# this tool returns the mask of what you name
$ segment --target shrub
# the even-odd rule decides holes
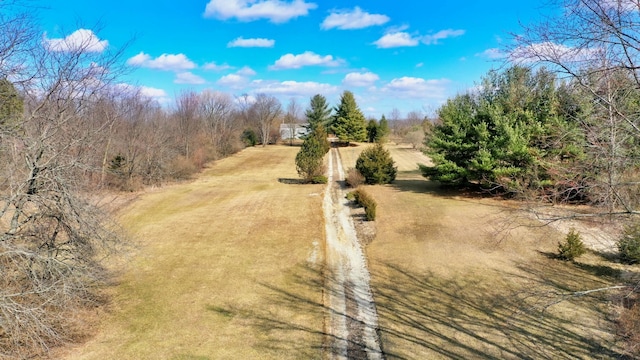
[[[624,348],[629,356],[635,359],[640,358],[640,347],[637,346],[640,342],[640,304],[636,300],[638,299],[632,299],[632,305],[623,307],[617,321],[617,333],[624,341]]]
[[[183,156],[176,156],[171,163],[169,168],[169,172],[174,179],[179,180],[186,180],[191,179],[191,176],[197,172],[197,168],[193,162],[189,159]]]
[[[383,145],[379,143],[364,150],[356,161],[356,169],[364,176],[366,184],[385,184],[393,182],[396,178],[397,170],[391,157],[389,152],[385,149]]]
[[[245,129],[247,130],[244,130],[241,136],[241,139],[245,145],[246,146],[251,147],[255,146],[258,142],[258,138],[254,130],[250,129]]]
[[[624,232],[622,237],[618,240],[617,245],[619,252],[620,258],[624,263],[632,264],[640,262],[640,224],[635,224],[625,228]]]
[[[374,221],[376,217],[377,204],[373,198],[366,192],[361,188],[359,188],[354,191],[348,194],[347,197],[351,194],[353,195],[355,201],[360,205],[364,207],[365,212],[365,216],[368,221]]]
[[[354,168],[350,168],[347,172],[346,178],[345,180],[348,186],[355,188],[364,183],[364,179],[365,180],[363,176],[358,170]]]
[[[565,241],[558,243],[558,258],[563,260],[572,261],[577,257],[581,256],[586,252],[586,248],[583,242],[579,233],[572,228],[566,236]]]
[[[326,176],[322,175],[317,175],[311,178],[311,183],[316,184],[327,184],[328,180]]]

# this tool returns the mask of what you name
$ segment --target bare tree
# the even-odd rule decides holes
[[[256,95],[256,100],[251,107],[253,115],[259,127],[259,133],[263,147],[269,143],[271,131],[276,119],[280,116],[282,112],[280,103],[278,99],[272,96],[261,93]]]
[[[9,132],[0,144],[4,162],[0,172],[0,283],[0,356],[29,357],[53,344],[68,339],[70,314],[83,306],[96,301],[95,286],[106,277],[100,260],[117,246],[119,238],[114,227],[85,196],[91,173],[100,171],[93,166],[96,153],[92,147],[109,127],[109,121],[88,125],[84,120],[102,92],[111,87],[118,72],[119,51],[92,52],[93,39],[69,42],[58,48],[48,48],[39,36],[13,37],[14,43],[0,50],[0,72],[20,85],[24,98],[25,111],[17,125],[18,130]],[[32,34],[31,30],[20,28],[29,21],[20,19],[9,23],[24,34]],[[12,37],[6,27],[7,17],[0,20],[0,38]]]
[[[197,117],[200,106],[200,99],[197,93],[190,91],[184,91],[177,97],[176,102],[175,115],[177,122],[179,133],[183,143],[183,155],[188,159],[192,151],[191,146],[198,123]]]
[[[287,110],[284,117],[283,122],[288,128],[288,133],[290,145],[292,145],[296,137],[296,130],[301,118],[302,110],[301,106],[298,103],[295,98],[291,98],[287,106]]]
[[[200,115],[205,124],[208,135],[215,150],[220,154],[225,155],[229,153],[229,137],[231,136],[232,116],[235,109],[233,99],[229,94],[219,92],[205,91],[200,94]]]

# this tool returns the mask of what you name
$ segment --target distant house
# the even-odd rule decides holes
[[[308,124],[280,124],[280,136],[282,140],[301,139],[306,136],[310,132],[307,128]]]

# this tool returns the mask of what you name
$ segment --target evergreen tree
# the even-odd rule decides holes
[[[307,182],[311,182],[313,178],[322,174],[323,157],[326,152],[318,138],[314,136],[310,136],[303,142],[302,146],[295,159],[297,172]]]
[[[561,140],[567,133],[560,134],[556,129],[567,129],[572,126],[569,120],[558,115],[563,111],[558,100],[554,75],[543,69],[534,74],[529,68],[513,67],[502,73],[492,71],[483,80],[481,90],[476,94],[463,94],[449,100],[439,110],[439,122],[425,141],[435,165],[430,167],[421,166],[424,175],[445,184],[458,185],[478,184],[484,187],[514,193],[522,193],[526,191],[542,191],[546,188],[560,184],[554,164],[561,162],[564,168],[571,159],[577,159],[580,155],[569,142]]]
[[[353,93],[349,91],[344,91],[339,105],[335,110],[331,125],[331,131],[342,141],[348,142],[353,141],[367,141],[366,121],[364,115],[358,107],[355,100]]]
[[[388,121],[385,116],[386,115],[382,115],[378,125],[376,141],[379,142],[385,142],[388,135],[389,135],[390,131]]]
[[[386,150],[382,144],[378,143],[364,150],[356,161],[356,169],[364,176],[366,184],[387,184],[394,181],[397,173],[397,169],[393,160],[388,150]]]
[[[330,116],[332,111],[329,107],[325,97],[319,94],[316,94],[311,98],[309,108],[306,109],[305,114],[308,124],[309,122],[308,129],[311,131],[315,130],[318,126],[322,126],[325,131],[325,135],[328,129],[331,118]]]
[[[367,136],[368,142],[372,143],[377,141],[378,139],[378,131],[379,127],[375,119],[370,119],[367,125]]]

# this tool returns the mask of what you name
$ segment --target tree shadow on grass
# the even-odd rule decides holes
[[[386,359],[411,359],[432,358],[455,359],[625,359],[624,355],[618,352],[607,331],[610,321],[600,299],[587,298],[573,299],[562,299],[558,295],[602,282],[587,269],[578,268],[567,272],[564,262],[549,267],[549,261],[544,259],[539,263],[521,266],[518,272],[489,274],[490,282],[460,275],[445,278],[430,272],[419,273],[401,265],[389,263],[378,263],[373,266],[372,285],[379,321],[379,332]],[[232,305],[214,305],[210,307],[221,316],[238,318],[265,336],[256,346],[268,357],[286,353],[293,358],[325,358],[332,350],[331,343],[336,340],[353,341],[349,339],[336,339],[324,329],[313,326],[265,309],[240,309]],[[337,310],[323,305],[321,295],[310,298],[308,294],[330,294],[335,285],[332,275],[306,266],[299,266],[286,276],[291,280],[291,286],[284,288],[263,280],[259,285],[270,293],[266,300],[265,308],[284,308],[295,314],[317,313],[326,315]],[[557,310],[558,299],[595,317],[595,321]],[[314,339],[309,342],[299,342],[301,338]]]
[[[292,185],[302,185],[307,184],[303,179],[295,178],[278,178],[278,182],[285,184]]]

